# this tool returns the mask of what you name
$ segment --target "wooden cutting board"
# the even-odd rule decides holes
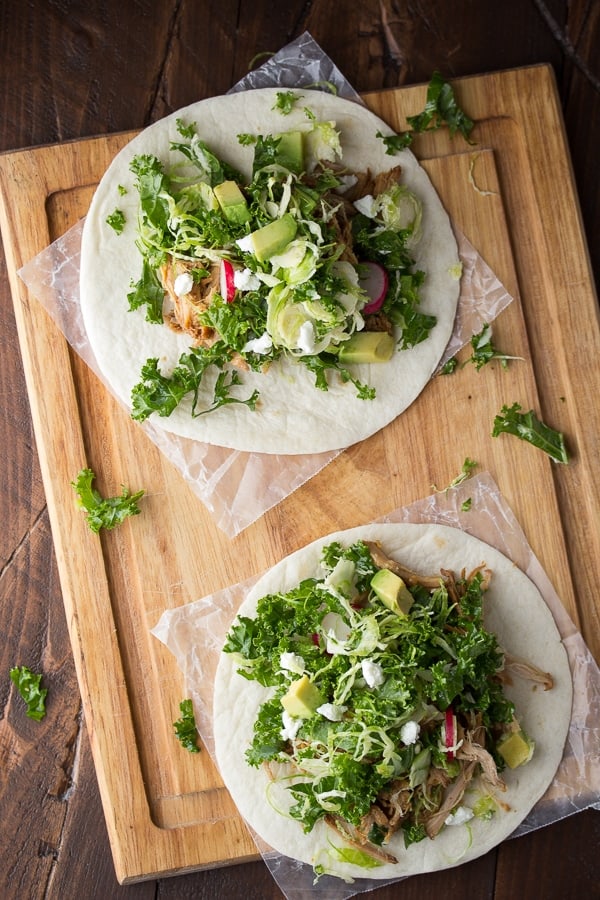
[[[430,493],[432,484],[445,485],[457,475],[467,455],[492,474],[563,601],[595,655],[600,658],[600,603],[596,587],[600,555],[599,490],[600,346],[597,307],[555,86],[550,67],[541,66],[462,79],[455,83],[463,107],[477,122],[472,146],[443,130],[419,137],[414,145],[453,219],[516,299],[494,324],[494,341],[503,351],[525,358],[505,370],[495,363],[478,372],[470,364],[452,376],[434,378],[415,405],[382,432],[344,452],[313,479],[232,540],[224,535],[184,480],[81,361],[16,274],[18,269],[86,213],[96,183],[131,133],[5,154],[0,159],[1,227],[72,645],[118,880],[125,882],[256,858],[256,850],[206,752],[190,755],[178,745],[172,732],[184,686],[173,656],[149,632],[164,611],[255,575],[319,535],[367,522]],[[92,535],[75,503],[70,482],[86,464],[96,472],[98,489],[105,495],[144,488],[143,512],[111,533]],[[555,465],[544,453],[511,436],[491,437],[494,414],[516,401],[565,434],[573,458],[568,466]],[[366,95],[366,103],[398,130],[424,106],[423,86]]]

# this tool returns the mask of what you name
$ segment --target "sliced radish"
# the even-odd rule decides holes
[[[457,739],[457,730],[456,717],[453,713],[452,708],[448,708],[445,712],[444,725],[444,744],[449,759],[453,760],[455,757],[455,750]]]
[[[385,268],[379,264],[374,262],[369,261],[359,264],[359,283],[361,287],[368,295],[371,299],[362,310],[363,314],[371,314],[378,311],[384,302],[388,287],[388,274]]]
[[[234,272],[234,268],[230,260],[222,259],[220,269],[220,293],[227,303],[231,303],[233,300],[235,295]]]

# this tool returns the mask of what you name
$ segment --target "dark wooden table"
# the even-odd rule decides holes
[[[556,74],[595,277],[600,274],[600,181],[597,168],[600,139],[600,3],[596,0],[508,0],[498,3],[385,0],[288,2],[203,2],[191,0],[30,0],[19,4],[0,0],[0,152],[141,127],[192,101],[226,92],[248,69],[256,55],[275,51],[307,29],[359,92],[427,81],[436,67],[450,78],[548,61]],[[281,894],[261,862],[119,887],[115,877],[70,648],[40,472],[38,464],[4,258],[0,254],[0,441],[3,449],[0,476],[1,541],[0,609],[2,636],[0,655],[0,895],[4,898],[102,898],[275,898]],[[505,845],[456,871],[419,877],[375,892],[376,897],[437,898],[457,894],[482,900],[545,900],[600,896],[600,815],[590,810]],[[43,675],[52,693],[55,714],[38,723],[26,718],[9,680],[10,667],[25,662]]]

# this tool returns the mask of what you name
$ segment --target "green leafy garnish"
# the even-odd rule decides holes
[[[464,482],[471,474],[477,466],[477,462],[467,457],[466,457],[462,465],[460,473],[453,479],[445,489],[447,493],[451,488],[455,488]],[[434,485],[432,485],[433,490],[437,492],[439,489]]]
[[[126,220],[123,211],[117,208],[112,213],[107,216],[106,223],[118,234],[122,234]]]
[[[441,368],[439,374],[442,375],[446,375],[454,373],[458,367],[459,363],[457,357],[453,357],[448,359]]]
[[[417,843],[425,839],[428,835],[423,824],[415,824],[407,823],[402,827],[405,847],[408,847],[412,844]]]
[[[381,131],[377,131],[376,136],[382,140],[386,148],[386,155],[394,155],[410,146],[412,142],[412,133],[408,131],[390,135],[384,135]]]
[[[472,505],[472,499],[473,498],[469,497],[461,504],[461,510],[462,512],[466,512],[470,510]]]
[[[241,383],[239,376],[235,370],[220,372],[215,383],[211,406],[198,410],[199,394],[203,377],[211,367],[225,365],[228,359],[228,354],[224,349],[221,341],[209,348],[192,348],[189,353],[182,354],[176,367],[170,376],[161,374],[157,358],[148,359],[141,370],[141,381],[132,388],[132,418],[138,421],[144,421],[154,412],[163,417],[169,416],[187,394],[192,394],[192,415],[195,417],[215,410],[222,406],[233,403],[243,404],[254,410],[258,401],[258,391],[254,391],[250,397],[243,399],[231,396],[230,390]]]
[[[438,129],[446,123],[452,136],[458,131],[462,134],[466,141],[472,143],[470,135],[475,123],[468,117],[458,105],[453,88],[443,77],[439,71],[434,71],[428,86],[425,107],[419,114],[412,116],[407,116],[407,121],[412,129],[401,132],[394,136],[385,136],[378,132],[377,136],[383,139],[387,153],[391,155],[404,149],[411,144],[415,134]]]
[[[503,405],[500,414],[495,416],[493,425],[492,436],[496,437],[502,433],[512,434],[542,450],[555,461],[564,464],[568,463],[568,455],[562,433],[548,426],[538,419],[533,410],[524,413],[520,404],[515,402],[512,406]]]
[[[201,752],[197,742],[198,736],[192,702],[192,699],[184,699],[179,705],[181,716],[174,724],[175,733],[183,748],[193,753]]]
[[[273,109],[278,111],[284,115],[288,115],[292,110],[294,105],[299,98],[293,91],[281,91],[276,93],[276,100]]]
[[[177,130],[180,135],[185,138],[191,139],[195,136],[196,132],[196,127],[195,123],[191,123],[187,125],[184,122],[181,118],[176,118],[176,124]]]
[[[11,668],[10,673],[11,679],[16,686],[20,695],[27,705],[27,710],[26,715],[31,718],[40,721],[46,715],[45,703],[45,699],[47,695],[47,689],[40,686],[42,676],[39,674],[35,674],[26,666]]]
[[[470,142],[470,133],[475,124],[462,110],[457,103],[453,88],[443,77],[439,71],[434,71],[428,86],[425,107],[420,114],[407,117],[407,121],[416,132],[436,130],[443,124],[447,124],[451,135],[459,131],[466,140]]]
[[[123,196],[127,193],[127,189],[124,185],[120,184],[117,187],[118,193],[122,196]]]
[[[507,368],[509,360],[515,360],[520,358],[518,357],[506,355],[495,348],[492,338],[492,328],[490,324],[486,323],[480,332],[472,336],[470,343],[472,350],[472,354],[466,362],[472,362],[478,371],[488,363],[493,360],[499,360],[503,368]]]
[[[510,360],[517,360],[523,358],[505,354],[497,350],[492,340],[492,326],[487,322],[480,331],[472,336],[470,342],[472,353],[460,366],[461,369],[470,363],[474,364],[478,372],[485,365],[494,360],[499,360],[505,370]],[[459,366],[458,357],[452,357],[440,368],[440,375],[453,374]]]
[[[130,285],[130,290],[127,295],[130,311],[146,306],[146,320],[152,323],[159,324],[163,322],[163,311],[164,291],[153,268],[145,259],[142,265],[142,273],[138,281]]]
[[[104,499],[97,490],[91,486],[96,474],[90,469],[86,468],[79,472],[76,481],[71,483],[77,494],[78,504],[86,513],[87,524],[93,532],[98,533],[102,527],[109,530],[123,523],[126,518],[141,513],[137,502],[144,495],[144,489],[133,494],[123,485],[121,495]]]

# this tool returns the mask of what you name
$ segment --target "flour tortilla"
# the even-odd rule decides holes
[[[333,832],[321,822],[306,836],[298,822],[275,811],[289,808],[290,800],[285,789],[270,784],[264,771],[249,767],[243,756],[252,739],[253,725],[259,707],[269,695],[267,689],[237,674],[235,661],[227,654],[221,654],[214,687],[214,730],[216,759],[224,781],[243,817],[262,839],[280,853],[312,865],[321,863],[341,877],[390,879],[446,868],[474,859],[490,850],[513,832],[550,785],[561,759],[571,716],[572,682],[567,655],[550,611],[534,584],[507,558],[488,545],[449,526],[394,524],[356,528],[324,537],[284,559],[258,581],[239,610],[239,615],[254,617],[258,598],[270,593],[292,589],[305,577],[319,576],[322,547],[336,540],[347,546],[359,539],[380,541],[385,553],[422,574],[433,574],[444,568],[459,572],[484,564],[493,571],[490,587],[485,596],[485,625],[497,635],[501,647],[513,656],[533,664],[552,675],[555,685],[549,692],[515,676],[513,685],[506,689],[524,729],[537,743],[533,758],[526,766],[501,773],[508,787],[500,799],[510,805],[510,812],[498,811],[491,820],[472,819],[467,826],[446,827],[434,840],[426,839],[405,849],[402,834],[396,834],[387,847],[400,861],[369,870],[335,861],[324,852]]]
[[[80,285],[81,307],[88,338],[99,366],[112,391],[129,408],[132,387],[139,382],[141,369],[147,358],[159,358],[161,370],[170,373],[182,352],[189,350],[189,337],[175,334],[165,326],[146,323],[144,310],[128,310],[127,293],[141,274],[141,257],[135,245],[138,198],[129,164],[135,155],[154,154],[168,167],[182,157],[169,151],[169,141],[181,140],[175,120],[197,124],[197,132],[215,154],[250,179],[253,147],[238,144],[239,133],[266,134],[310,127],[303,107],[309,107],[319,119],[334,120],[341,133],[343,163],[356,172],[370,167],[374,174],[401,164],[405,183],[423,202],[423,237],[416,254],[417,266],[427,273],[421,308],[439,320],[427,340],[412,349],[396,354],[391,363],[354,367],[359,379],[377,388],[374,402],[357,399],[353,386],[333,378],[329,392],[316,390],[313,377],[302,364],[278,363],[267,374],[245,373],[237,395],[246,399],[256,387],[261,393],[260,408],[254,411],[235,403],[196,419],[190,415],[191,402],[184,401],[169,417],[152,416],[153,421],[165,430],[184,437],[239,450],[286,454],[315,453],[344,448],[380,430],[413,402],[433,374],[452,333],[460,287],[457,246],[449,220],[425,172],[408,149],[397,156],[386,155],[384,144],[375,133],[392,134],[390,127],[359,104],[316,91],[300,90],[302,99],[287,117],[273,110],[277,89],[262,89],[202,100],[169,116],[144,130],[117,155],[96,190],[83,230]],[[104,221],[118,207],[127,216],[124,231],[120,236]],[[213,386],[207,386],[201,395],[210,406]],[[122,197],[118,190],[119,184],[128,190]]]

